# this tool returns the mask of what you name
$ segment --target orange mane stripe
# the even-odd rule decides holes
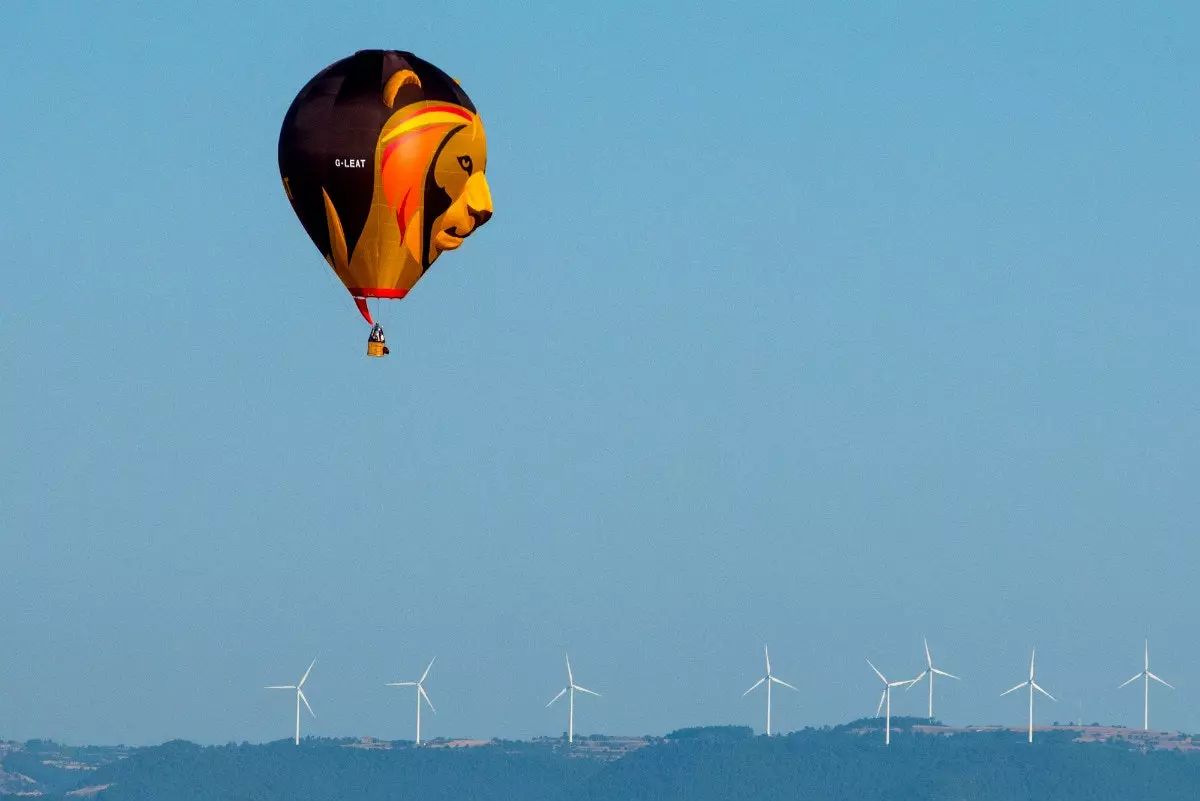
[[[386,145],[381,158],[381,169],[385,168],[389,159],[395,150],[403,143],[410,139],[423,134],[428,131],[428,127],[414,130],[404,134]]]
[[[441,106],[433,106],[424,108],[398,121],[397,125],[402,124],[425,114],[435,113],[439,112],[455,114],[469,121],[471,118],[471,114],[461,107],[449,105],[443,105]]]
[[[397,121],[393,128],[397,128],[423,116],[438,113],[449,113],[468,121],[472,118],[470,113],[456,106],[443,105],[427,107]],[[417,129],[404,134],[397,139],[390,142],[385,148],[381,158],[381,167],[386,165],[389,158],[399,144],[410,138],[421,129]]]

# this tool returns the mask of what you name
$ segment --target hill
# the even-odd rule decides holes
[[[0,788],[0,792],[38,793],[46,799],[110,801],[238,801],[380,801],[426,799],[632,801],[774,799],[888,799],[892,801],[1020,801],[1038,799],[1102,801],[1133,798],[1150,801],[1195,797],[1200,786],[1200,758],[1185,735],[1160,738],[1115,736],[1098,739],[1099,727],[1042,729],[1031,746],[1019,730],[986,728],[968,729],[923,726],[912,720],[898,720],[891,747],[883,746],[877,720],[864,720],[833,728],[809,729],[767,739],[739,726],[680,730],[662,738],[585,738],[569,748],[559,738],[531,741],[437,741],[417,749],[402,741],[305,739],[298,748],[291,741],[206,747],[180,741],[139,749],[74,749],[42,743],[7,747],[0,765],[7,776],[25,776]]]

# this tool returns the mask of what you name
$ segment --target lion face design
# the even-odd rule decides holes
[[[464,239],[489,220],[493,212],[491,195],[486,176],[487,157],[486,140],[481,123],[476,118],[469,126],[457,130],[446,138],[435,155],[428,178],[425,206],[426,214],[431,216],[425,259],[426,264],[430,264],[444,251],[456,249]],[[431,215],[444,206],[445,210],[436,216]]]
[[[486,136],[481,119],[474,113],[453,103],[419,102],[402,108],[385,124],[378,143],[379,180],[378,189],[394,220],[399,240],[422,273],[444,252],[459,247],[462,241],[492,216],[492,200],[486,177],[487,157]]]

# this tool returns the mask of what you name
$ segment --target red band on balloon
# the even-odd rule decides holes
[[[350,288],[349,292],[356,297],[394,299],[400,299],[405,297],[408,291],[407,289],[397,288]]]

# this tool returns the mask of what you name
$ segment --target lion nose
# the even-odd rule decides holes
[[[468,179],[466,190],[466,199],[467,211],[474,221],[475,227],[481,226],[493,216],[493,206],[489,187],[485,175],[477,172]]]

